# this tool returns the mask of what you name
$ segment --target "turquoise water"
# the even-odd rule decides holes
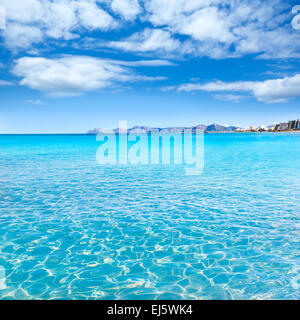
[[[205,169],[201,176],[186,176],[179,166],[100,166],[96,161],[96,150],[99,145],[94,136],[72,135],[30,135],[0,135],[0,265],[5,272],[5,288],[0,288],[0,297],[8,299],[248,299],[300,299],[300,134],[217,134],[205,135]]]

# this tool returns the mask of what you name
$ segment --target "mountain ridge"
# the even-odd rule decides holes
[[[200,124],[195,126],[189,127],[168,127],[164,128],[158,127],[152,127],[136,125],[129,129],[127,129],[127,133],[128,132],[140,133],[146,131],[147,133],[151,131],[152,132],[167,133],[181,133],[185,130],[189,129],[194,131],[199,130],[205,132],[235,132],[240,127],[230,126],[225,126],[214,123],[215,124],[208,125]],[[107,129],[97,128],[90,130],[86,133],[89,134],[97,134],[102,131],[108,131]],[[112,133],[118,133],[120,128],[116,128],[111,130]]]

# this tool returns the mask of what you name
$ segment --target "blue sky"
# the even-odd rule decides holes
[[[270,124],[300,117],[300,6],[300,1],[226,0],[65,0],[0,0],[0,21],[5,10],[5,26],[0,22],[0,133],[67,133],[84,132],[96,127],[115,128],[120,120],[127,120],[129,125],[166,126],[186,126],[215,123],[245,127],[251,125]]]

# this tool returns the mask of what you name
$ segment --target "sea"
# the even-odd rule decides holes
[[[199,175],[187,175],[182,165],[172,164],[100,164],[96,157],[97,151],[101,143],[92,135],[0,135],[0,299],[155,299],[159,300],[232,299],[300,299],[300,133],[217,133],[204,135],[204,167]]]

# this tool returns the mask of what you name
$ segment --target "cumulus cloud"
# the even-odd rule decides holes
[[[134,20],[139,13],[141,12],[141,8],[139,4],[138,0],[113,0],[111,4],[111,7],[113,11],[121,15],[124,19],[129,20]]]
[[[10,23],[12,24],[8,24],[7,28],[3,31],[5,39],[5,42],[8,48],[15,50],[17,50],[21,48],[29,47],[33,44],[35,43],[39,43],[43,39],[43,35],[39,28],[34,27],[20,24],[18,23]]]
[[[97,6],[97,4],[93,2],[81,1],[79,1],[77,5],[77,9],[79,20],[82,25],[88,29],[92,29],[92,30],[96,29],[105,30],[111,29],[117,26],[117,22],[105,11]]]
[[[226,18],[225,13],[221,12],[215,7],[209,7],[197,11],[187,17],[180,23],[174,27],[175,31],[179,32],[179,33],[191,36],[193,39],[201,41],[210,40],[222,42],[226,43],[230,43],[234,40],[234,36],[229,30],[229,26]]]
[[[201,1],[193,0],[178,0],[174,1],[164,0],[146,0],[145,5],[148,13],[147,17],[155,27],[166,27],[173,34],[186,35],[190,38],[183,43],[181,52],[184,54],[188,53],[195,56],[206,56],[217,59],[231,57],[239,57],[250,53],[260,55],[261,58],[274,58],[299,57],[300,41],[300,34],[292,31],[290,26],[291,16],[287,11],[290,7],[279,0],[270,1],[254,0],[238,0],[234,1],[228,0],[205,0]]]
[[[145,0],[145,6],[147,10],[148,14],[148,18],[153,24],[158,26],[161,25],[175,25],[179,23],[182,17],[192,14],[198,10],[206,7],[213,3],[213,0],[205,0],[201,1],[195,0],[178,0],[174,1],[166,0]]]
[[[22,78],[20,84],[28,87],[32,89],[38,90],[54,96],[70,96],[79,95],[85,92],[96,91],[101,89],[114,87],[118,83],[126,83],[136,81],[153,81],[166,79],[163,77],[149,77],[137,74],[127,66],[118,61],[109,60],[85,56],[65,56],[54,59],[39,57],[24,57],[17,60],[13,72],[15,75]]]
[[[144,53],[149,52],[158,55],[163,52],[201,57],[206,56],[216,59],[232,57],[239,57],[249,54],[254,54],[264,59],[275,58],[298,58],[300,50],[300,33],[292,28],[291,23],[293,16],[291,12],[291,5],[280,0],[162,0],[13,0],[0,0],[0,4],[6,8],[7,28],[3,33],[6,45],[13,50],[29,49],[36,44],[52,39],[57,39],[67,41],[86,36],[86,31],[99,31],[104,32],[125,29],[130,35],[130,30],[134,30],[132,35],[120,40],[104,41],[102,34],[94,33],[95,42],[99,42],[105,47],[111,47],[121,50]],[[144,31],[136,32],[137,28]]]
[[[77,36],[71,32],[75,29],[76,24],[78,21],[76,14],[75,8],[66,1],[55,2],[43,1],[42,4],[42,18],[39,23],[47,36],[51,38],[58,39],[63,39],[68,40],[72,39]]]
[[[292,99],[300,96],[300,74],[296,74],[295,76],[263,81],[251,81],[229,82],[228,83],[220,81],[212,82],[204,84],[193,84],[195,83],[181,85],[178,89],[178,91],[192,92],[192,91],[221,92],[248,92],[252,93],[255,98],[260,102],[273,103],[285,103]]]
[[[157,51],[167,51],[167,52],[175,50],[180,46],[180,42],[172,38],[170,32],[159,29],[150,29],[148,28],[143,31],[136,33],[122,41],[113,41],[106,43],[107,46],[115,48],[122,49],[126,51],[142,52]]]
[[[0,4],[6,9],[6,30],[4,30],[4,36],[6,45],[10,48],[16,50],[23,48],[30,48],[31,45],[41,42],[46,38],[69,40],[79,37],[80,32],[82,28],[90,29],[92,30],[97,29],[105,31],[116,27],[117,23],[112,16],[99,6],[103,1],[89,0],[25,0],[0,0]]]

